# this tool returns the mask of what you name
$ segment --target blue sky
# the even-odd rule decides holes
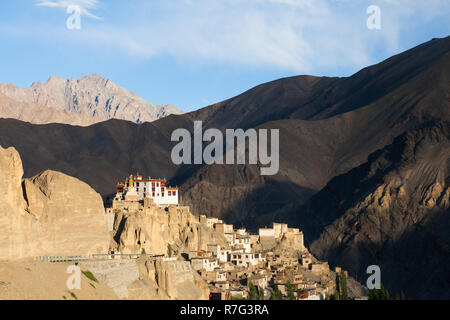
[[[134,92],[155,104],[173,104],[185,111],[190,111],[234,96],[262,83],[284,77],[303,74],[327,76],[349,76],[365,66],[377,63],[393,55],[436,37],[444,37],[450,35],[450,1],[446,0],[179,0],[57,0],[49,1],[23,0],[2,0],[0,6],[0,59],[1,63],[0,82],[12,82],[23,89],[38,80],[45,82],[51,74],[67,78],[78,78],[91,73],[97,73]],[[70,3],[81,7],[81,30],[69,30],[65,24],[70,15],[65,11]],[[370,5],[377,5],[381,11],[381,30],[369,30],[365,24],[369,16],[366,11]]]

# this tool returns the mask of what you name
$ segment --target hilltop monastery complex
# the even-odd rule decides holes
[[[317,300],[324,299],[335,292],[334,272],[330,270],[328,263],[317,261],[304,246],[303,233],[298,229],[289,227],[283,223],[273,223],[272,228],[260,228],[257,234],[251,234],[245,228],[237,229],[217,218],[191,214],[188,207],[180,205],[179,188],[168,187],[165,179],[144,179],[139,175],[130,175],[124,182],[117,185],[117,192],[111,207],[106,209],[110,231],[115,232],[116,244],[115,248],[111,248],[112,252],[123,254],[144,252],[154,254],[162,254],[174,259],[189,262],[190,268],[200,276],[207,285],[210,297],[214,299],[248,299],[250,283],[264,291],[265,298],[269,298],[275,286],[287,297],[289,288],[293,289],[296,299]],[[134,227],[129,226],[131,221],[138,221]],[[160,239],[154,236],[161,233]]]
[[[179,188],[167,187],[167,181],[164,179],[154,179],[150,178],[146,179],[139,175],[134,176],[130,175],[128,179],[126,179],[125,183],[119,183],[116,188],[117,192],[116,199],[118,200],[122,199],[128,201],[143,201],[147,197],[153,200],[156,205],[161,206],[178,205],[179,201]]]

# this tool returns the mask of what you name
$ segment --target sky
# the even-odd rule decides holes
[[[306,74],[320,76],[349,76],[361,69],[434,38],[450,36],[450,0],[175,0],[0,0],[0,58],[1,64],[0,83],[13,83],[22,89],[38,81],[45,82],[52,75],[76,79],[95,72],[155,104],[172,104],[187,112],[233,97],[259,84],[285,77]]]

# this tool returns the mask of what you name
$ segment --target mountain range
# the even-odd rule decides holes
[[[84,127],[61,124],[36,125],[13,119],[0,119],[0,145],[4,147],[14,146],[22,156],[26,176],[30,177],[46,169],[60,171],[85,181],[106,198],[115,192],[115,184],[132,172],[169,179],[172,185],[180,185],[184,204],[191,206],[192,212],[219,217],[237,226],[242,225],[254,230],[275,221],[292,223],[304,231],[306,242],[314,255],[346,268],[355,277],[363,283],[366,266],[376,264],[382,268],[382,281],[391,292],[405,291],[407,298],[450,298],[450,278],[447,271],[450,242],[446,232],[449,221],[449,162],[450,156],[448,131],[450,118],[450,37],[434,39],[345,78],[302,76],[286,78],[263,84],[226,101],[187,114],[173,115],[151,122],[144,122],[142,117],[135,117],[132,122],[113,119]],[[173,165],[170,155],[174,143],[169,140],[174,129],[185,128],[192,132],[194,120],[202,120],[205,128],[263,128],[280,130],[280,170],[276,176],[260,176],[259,165]],[[69,112],[93,108],[92,95],[86,101],[64,110]],[[30,100],[22,99],[20,103],[38,103],[39,99]],[[20,100],[11,95],[9,103]]]
[[[85,126],[111,119],[118,119],[131,121],[137,123],[150,122],[164,117],[170,114],[182,114],[181,110],[172,105],[159,106],[152,104],[135,94],[96,74],[92,74],[78,79],[65,79],[54,76],[50,77],[45,84],[38,82],[34,83],[29,87],[22,90],[13,84],[0,84],[0,117],[17,119],[35,124],[60,123]]]

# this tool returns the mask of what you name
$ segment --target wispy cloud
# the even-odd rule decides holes
[[[81,14],[90,18],[101,20],[102,18],[90,12],[98,8],[99,4],[98,0],[56,0],[52,1],[38,0],[35,5],[37,6],[57,8],[67,9],[69,7],[74,5],[79,6],[81,10]]]
[[[70,42],[76,41],[112,51],[118,50],[132,56],[147,59],[157,56],[169,55],[185,62],[215,62],[290,70],[299,73],[320,73],[325,70],[354,70],[373,62],[373,57],[381,51],[387,55],[398,52],[403,33],[413,26],[419,27],[450,9],[450,0],[431,0],[424,2],[413,0],[372,0],[368,1],[330,0],[157,0],[134,0],[129,8],[123,7],[105,22],[70,36]],[[79,4],[86,16],[96,17],[89,11],[98,7],[100,1],[92,0],[67,1],[39,1],[38,5],[52,7],[64,7],[70,4]],[[366,7],[372,4],[380,5],[382,10],[382,31],[371,31],[366,28]],[[60,39],[68,40],[65,33]],[[105,7],[110,2],[104,2]],[[54,33],[50,39],[55,39]]]

